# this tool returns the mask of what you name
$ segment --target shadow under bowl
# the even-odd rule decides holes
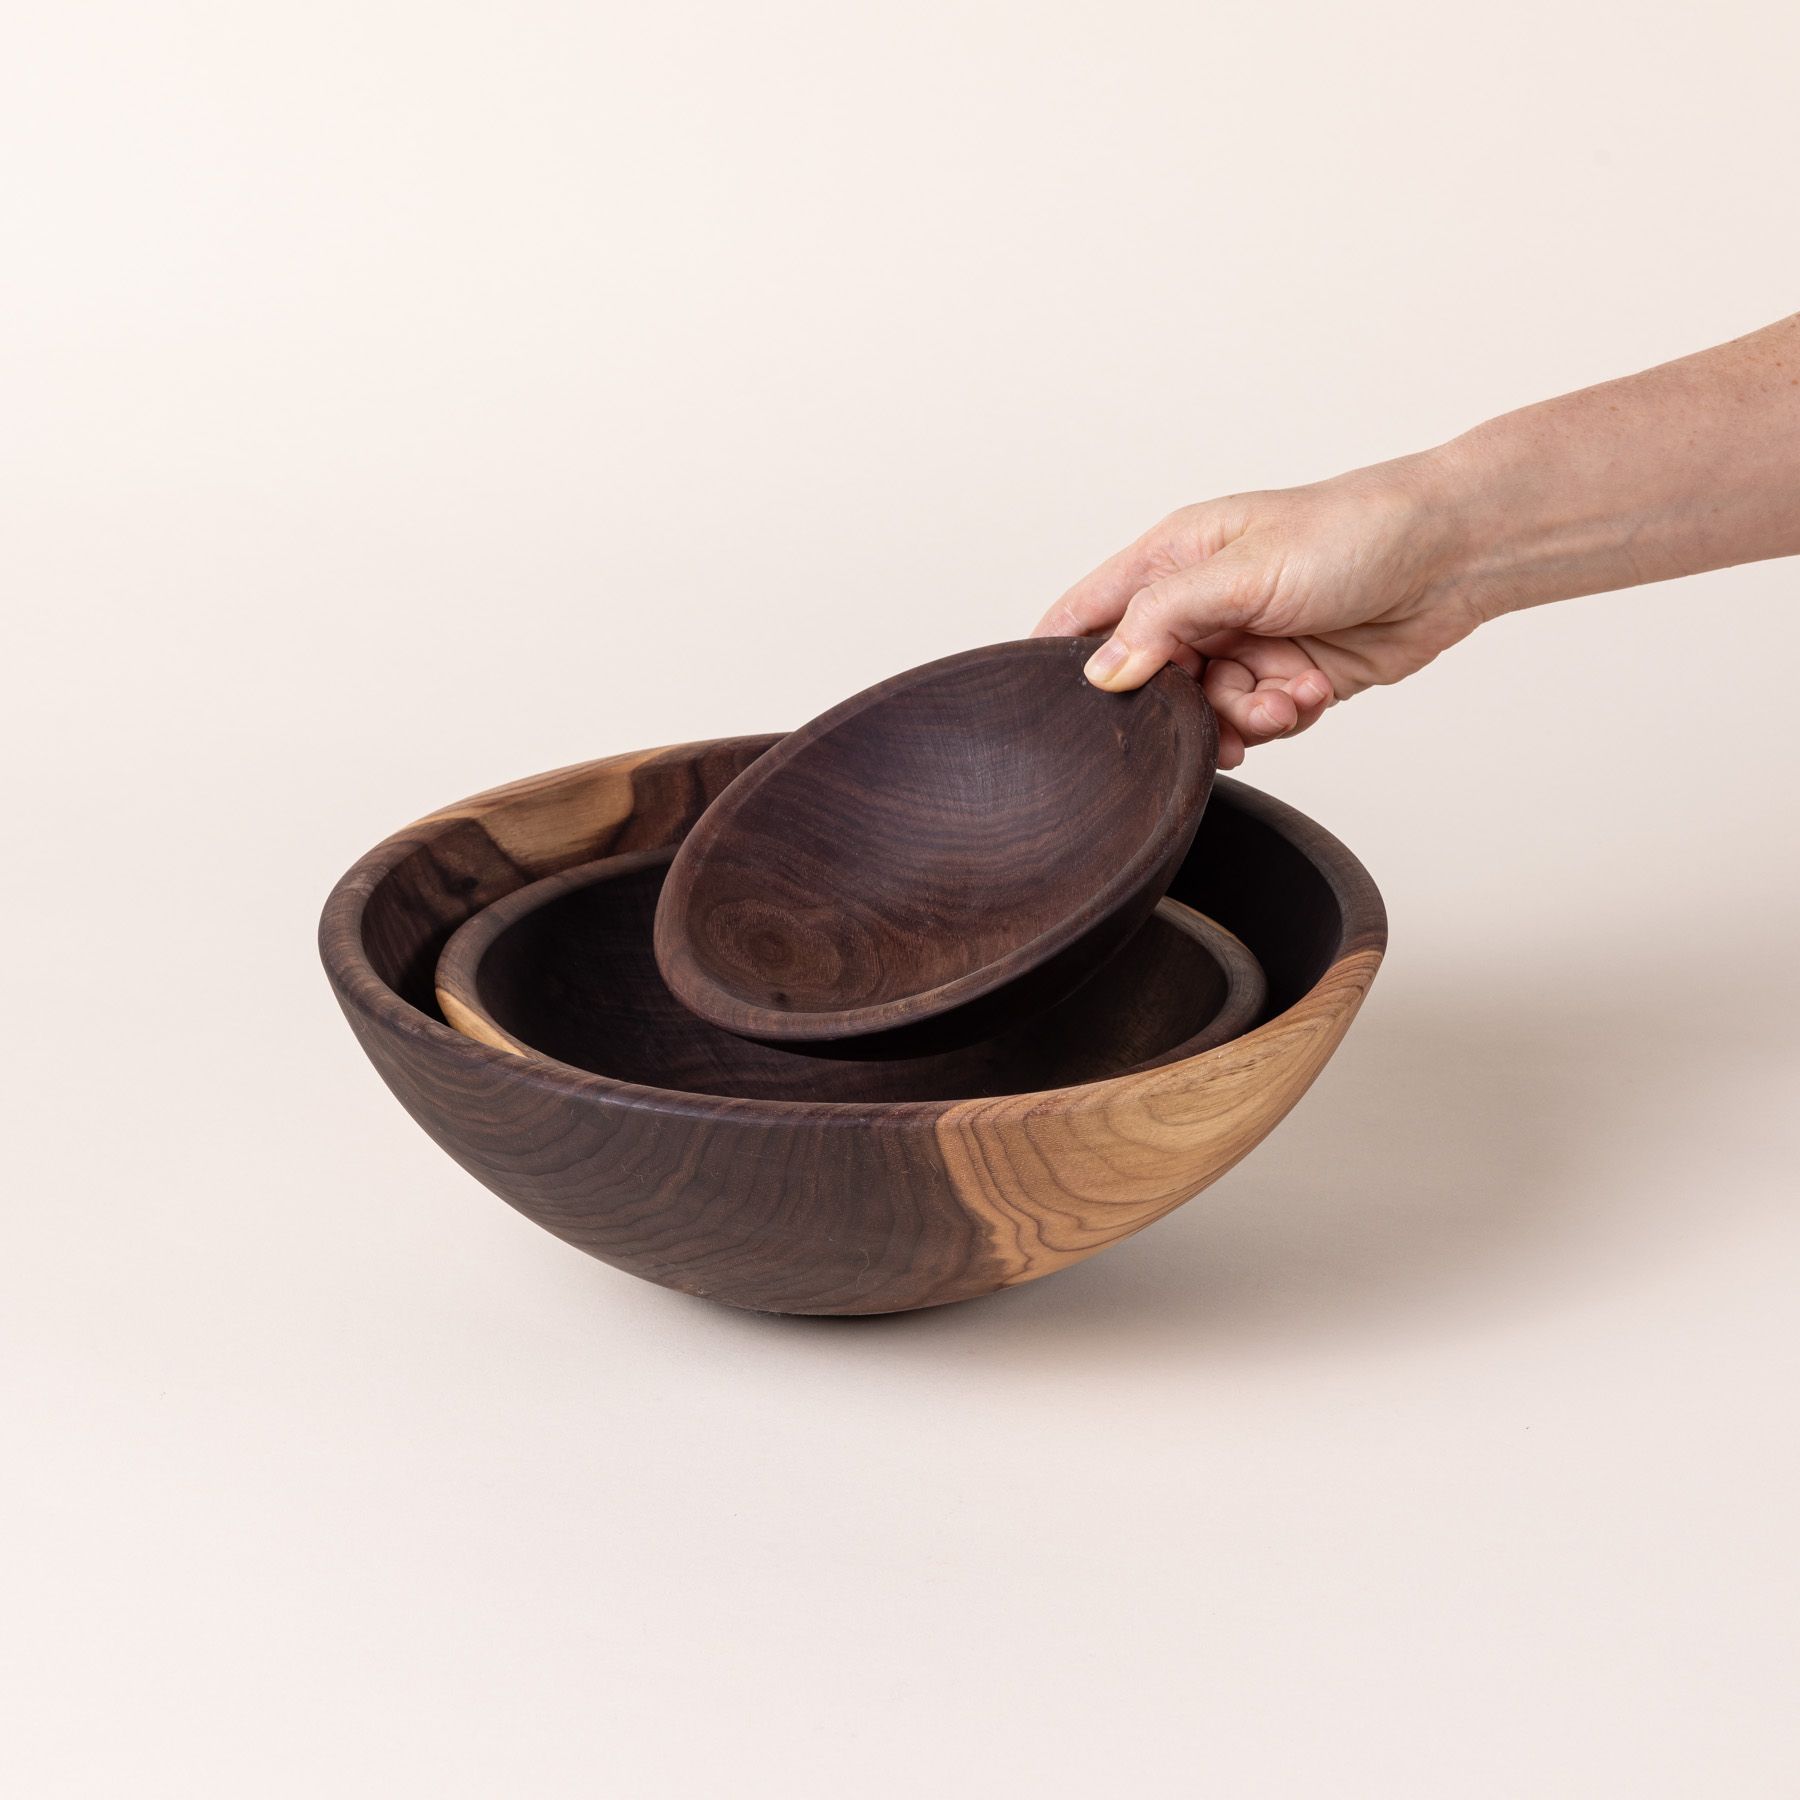
[[[680,1092],[782,1101],[887,1102],[971,1099],[1077,1085],[1200,1052],[1251,1027],[1267,991],[1261,970],[1238,939],[1178,902],[1165,901],[1101,972],[1034,1020],[960,1049],[915,1057],[840,1059],[794,1052],[739,1037],[693,1015],[666,987],[651,951],[654,913],[673,851],[664,849],[599,860],[531,884],[475,915],[452,935],[437,966],[437,996],[445,1018],[464,1034],[516,1053],[539,1056],[616,1079]]]
[[[884,1313],[967,1299],[1053,1272],[1115,1243],[1174,1209],[1250,1152],[1298,1100],[1341,1040],[1375,975],[1387,937],[1383,904],[1367,873],[1343,845],[1294,809],[1236,781],[1221,779],[1192,852],[1175,875],[1170,893],[1242,939],[1269,981],[1263,1020],[1252,1031],[1197,1055],[1087,1085],[994,1098],[881,1104],[797,1103],[672,1092],[500,1050],[453,1031],[438,1014],[433,975],[448,938],[470,917],[531,882],[603,856],[675,846],[725,786],[779,740],[725,740],[610,757],[497,788],[429,815],[370,851],[333,888],[320,923],[320,949],[333,989],[364,1051],[410,1115],[472,1175],[557,1236],[613,1265],[668,1287],[758,1310],[814,1314]]]
[[[970,1042],[1011,1026],[1070,992],[1129,939],[1154,908],[1188,849],[1209,795],[1217,758],[1217,724],[1195,681],[1173,666],[1125,695],[1097,690],[1082,673],[1095,641],[1056,637],[1001,644],[955,655],[893,677],[845,701],[787,737],[716,799],[675,854],[656,917],[655,952],[670,988],[697,1015],[746,1037],[840,1055],[912,1053]]]

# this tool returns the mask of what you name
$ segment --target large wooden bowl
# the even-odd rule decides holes
[[[965,1047],[918,1057],[854,1060],[806,1055],[745,1039],[698,1019],[669,992],[651,952],[654,911],[673,851],[665,849],[602,859],[528,885],[475,915],[452,935],[437,966],[437,996],[444,1018],[466,1034],[520,1054],[543,1056],[611,1078],[674,1091],[782,1101],[891,1102],[970,1099],[1077,1085],[1200,1052],[1251,1027],[1267,990],[1261,969],[1238,939],[1178,902],[1166,900],[1100,974],[1033,1021]]]
[[[674,845],[719,791],[777,740],[757,737],[622,755],[533,778],[451,806],[416,823],[362,857],[331,892],[321,924],[321,953],[337,996],[366,1053],[413,1118],[478,1180],[552,1232],[607,1262],[672,1288],[766,1311],[824,1314],[882,1313],[965,1299],[1050,1273],[1154,1222],[1219,1176],[1258,1143],[1306,1090],[1347,1029],[1381,961],[1386,921],[1377,889],[1349,851],[1290,806],[1224,779],[1171,893],[1241,937],[1269,979],[1267,1017],[1255,1030],[1200,1055],[1095,1084],[1001,1098],[878,1106],[791,1103],[671,1093],[505,1052],[456,1033],[437,1014],[433,972],[450,934],[473,914],[531,881],[600,856]]]
[[[1190,846],[1210,790],[1217,754],[1217,725],[1195,682],[1173,666],[1128,695],[1098,690],[1082,674],[1093,640],[1058,638],[1000,644],[942,659],[879,683],[790,734],[709,807],[675,856],[656,917],[655,951],[671,990],[699,1016],[745,1037],[842,1055],[906,1053],[969,1042],[1020,1022],[1072,990],[1147,919]]]

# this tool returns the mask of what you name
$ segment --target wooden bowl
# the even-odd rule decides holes
[[[1301,1096],[1346,1031],[1378,967],[1387,935],[1381,898],[1359,863],[1340,843],[1289,806],[1233,781],[1221,780],[1193,852],[1175,876],[1172,895],[1234,932],[1262,965],[1270,988],[1264,1019],[1253,1031],[1196,1056],[1091,1084],[1009,1097],[887,1105],[801,1104],[670,1092],[502,1051],[452,1031],[437,1012],[433,973],[448,938],[465,920],[529,882],[601,856],[675,845],[723,788],[777,740],[731,740],[618,756],[533,778],[453,805],[414,824],[363,856],[332,890],[320,926],[321,951],[333,988],[366,1054],[412,1117],[471,1174],[548,1230],[611,1264],[672,1288],[766,1311],[823,1314],[883,1313],[970,1298],[1046,1274],[1105,1248],[1176,1208],[1253,1148]]]
[[[437,997],[445,1019],[465,1034],[518,1054],[534,1054],[614,1079],[683,1092],[791,1102],[894,1102],[970,1099],[1076,1085],[1200,1052],[1251,1027],[1267,991],[1261,970],[1239,940],[1178,902],[1165,900],[1102,972],[1031,1023],[960,1049],[898,1059],[841,1059],[801,1054],[742,1038],[697,1018],[668,991],[651,952],[655,909],[673,851],[664,849],[599,860],[530,884],[475,915],[452,935],[437,966]]]
[[[1191,843],[1210,790],[1217,754],[1217,725],[1194,680],[1172,666],[1129,695],[1098,690],[1081,673],[1093,641],[1063,638],[1003,644],[952,656],[879,683],[795,731],[733,783],[706,812],[676,853],[656,916],[655,954],[671,989],[697,1015],[747,1038],[840,1054],[903,1053],[969,1042],[1019,1023],[1069,992],[1133,934],[1161,897]]]

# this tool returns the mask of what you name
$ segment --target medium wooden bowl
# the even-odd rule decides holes
[[[566,1241],[614,1265],[669,1287],[768,1312],[878,1314],[974,1297],[1063,1268],[1150,1224],[1214,1180],[1256,1145],[1301,1096],[1343,1036],[1376,972],[1387,936],[1382,901],[1365,871],[1343,845],[1290,807],[1240,783],[1221,779],[1195,848],[1172,882],[1172,895],[1231,929],[1263,966],[1270,990],[1262,1024],[1198,1056],[1102,1082],[1011,1097],[889,1105],[801,1104],[669,1092],[499,1050],[453,1031],[437,1013],[433,973],[448,938],[465,920],[529,882],[601,856],[672,846],[734,777],[778,740],[732,739],[603,759],[496,789],[428,816],[366,854],[334,888],[321,919],[321,952],[334,990],[364,1050],[413,1119],[482,1183]]]
[[[1208,798],[1217,756],[1217,725],[1194,680],[1172,666],[1129,695],[1098,690],[1081,673],[1093,641],[1064,638],[1001,644],[949,657],[884,681],[819,716],[758,761],[709,808],[676,853],[656,916],[655,954],[671,989],[697,1015],[747,1038],[840,1054],[904,1054],[969,1042],[1019,1023],[1069,992],[1128,939],[1154,908],[1188,849]]]
[[[1239,940],[1178,902],[1165,900],[1102,972],[1031,1023],[963,1048],[919,1057],[850,1060],[804,1055],[739,1037],[697,1018],[670,993],[652,956],[652,920],[673,851],[664,849],[599,860],[530,884],[476,914],[452,935],[436,968],[437,998],[445,1018],[465,1034],[519,1054],[540,1055],[595,1074],[679,1092],[794,1102],[898,1102],[969,1099],[1078,1085],[1199,1052],[1250,1028],[1267,991],[1261,970]]]

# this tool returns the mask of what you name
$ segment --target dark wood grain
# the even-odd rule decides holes
[[[437,967],[437,997],[445,1017],[461,1031],[506,1050],[539,1055],[619,1080],[686,1092],[786,1101],[877,1102],[967,1099],[1058,1088],[1106,1078],[1202,1051],[1251,1027],[1266,991],[1261,969],[1238,939],[1178,902],[1163,900],[1141,930],[1096,976],[1033,1021],[965,1047],[916,1057],[845,1059],[801,1054],[737,1036],[696,1017],[671,994],[652,955],[652,923],[672,850],[603,859],[533,883],[478,913],[452,936]]]
[[[1159,900],[1188,849],[1209,795],[1217,754],[1217,726],[1194,681],[1173,667],[1129,695],[1097,690],[1081,674],[1092,641],[1062,638],[997,645],[947,658],[880,683],[800,728],[735,782],[707,812],[676,854],[656,917],[656,955],[671,989],[699,1016],[743,1036],[841,1055],[912,1053],[970,1042],[1021,1021],[1067,994],[1129,939]]]
[[[475,797],[425,818],[364,856],[333,889],[320,924],[320,949],[335,993],[366,1054],[412,1117],[476,1179],[567,1242],[650,1281],[754,1309],[806,1313],[880,1313],[970,1298],[1065,1267],[1147,1225],[1208,1184],[1260,1141],[1302,1094],[1348,1028],[1379,963],[1387,932],[1380,897],[1342,844],[1287,805],[1223,779],[1171,893],[1234,931],[1266,970],[1270,993],[1263,1023],[1227,1044],[1143,1072],[1042,1094],[887,1105],[810,1104],[673,1093],[499,1050],[452,1031],[438,1015],[431,977],[450,934],[477,910],[530,881],[611,853],[675,845],[723,786],[776,740],[751,738],[641,753],[578,766]]]

